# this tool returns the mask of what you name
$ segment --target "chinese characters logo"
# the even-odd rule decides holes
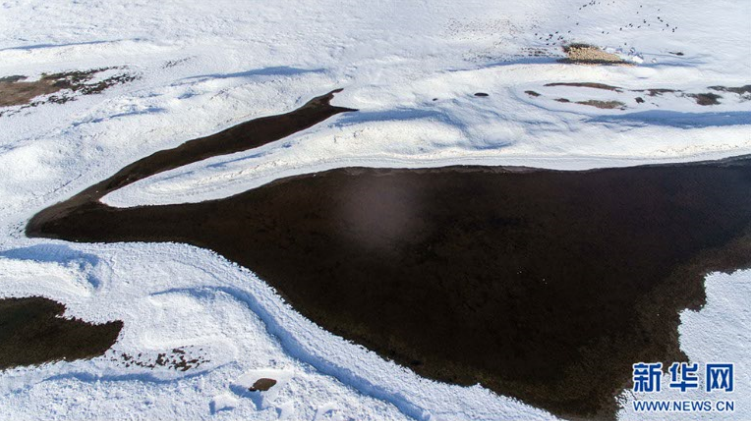
[[[650,393],[655,392],[660,392],[663,373],[663,363],[638,363],[633,365],[633,391]],[[705,368],[704,384],[707,392],[719,391],[728,392],[734,392],[734,375],[732,363],[706,363]],[[668,387],[683,392],[700,387],[699,368],[699,363],[689,364],[685,362],[677,363],[671,365],[668,369],[670,380]]]

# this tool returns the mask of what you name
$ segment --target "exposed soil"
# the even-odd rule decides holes
[[[115,343],[123,326],[122,321],[113,321],[102,324],[89,323],[79,319],[61,317],[65,311],[65,305],[43,297],[0,299],[0,370],[21,366],[26,366],[62,360],[70,360],[90,358],[102,355]]]
[[[277,383],[277,381],[273,379],[267,378],[262,378],[254,382],[253,386],[248,389],[252,392],[261,391],[267,391]]]
[[[618,65],[629,64],[622,60],[618,55],[605,52],[598,47],[588,44],[576,43],[563,46],[563,49],[567,56],[567,58],[559,61],[564,62],[578,64],[614,65]]]
[[[255,271],[305,316],[332,332],[363,345],[430,378],[466,385],[477,384],[569,418],[614,418],[617,407],[614,398],[630,381],[632,363],[642,361],[684,361],[678,342],[679,311],[685,308],[698,309],[704,302],[703,276],[709,272],[751,267],[751,158],[679,165],[652,166],[572,172],[492,167],[456,167],[414,170],[349,168],[283,179],[229,198],[199,203],[117,209],[98,201],[106,193],[147,176],[215,154],[252,147],[287,135],[347,109],[329,106],[330,93],[291,113],[248,122],[224,132],[143,159],[75,196],[36,215],[27,226],[27,235],[87,242],[177,241],[208,248]]]
[[[575,103],[583,105],[591,106],[602,109],[625,109],[625,104],[619,101],[611,101],[589,100],[584,101],[579,101]]]
[[[526,90],[528,91],[523,91],[528,95],[534,97],[538,97],[542,95],[540,93],[530,90]]]
[[[654,89],[647,89],[646,91],[648,95],[652,97],[656,96],[660,96],[665,93],[669,93],[680,92],[672,89],[656,88],[652,88]]]
[[[563,98],[556,98],[555,101],[562,103],[570,103],[571,101],[569,99]]]
[[[718,91],[735,93],[745,98],[751,95],[751,85],[743,85],[745,86],[736,87],[714,86],[707,87],[710,89]]]
[[[549,83],[543,86],[553,87],[558,86],[586,87],[590,88],[606,90],[621,92],[622,88],[610,85],[600,83],[586,82],[580,82],[564,83],[560,82],[558,83]]]
[[[34,107],[46,103],[63,103],[73,100],[80,95],[89,95],[99,93],[115,85],[129,82],[135,79],[135,76],[123,73],[97,81],[93,81],[96,75],[112,68],[102,68],[85,71],[74,71],[51,74],[44,74],[39,80],[26,82],[27,76],[16,75],[0,78],[0,107],[25,106],[21,108]],[[39,98],[46,95],[51,95],[44,99]],[[41,99],[34,101],[35,98]]]
[[[717,105],[721,103],[717,100],[722,98],[722,96],[712,93],[700,93],[698,94],[689,93],[683,95],[694,99],[698,105],[706,106]]]
[[[35,97],[56,92],[64,88],[55,85],[55,81],[48,78],[44,77],[37,81],[25,82],[26,76],[12,76],[0,79],[0,107],[4,107],[27,104]]]

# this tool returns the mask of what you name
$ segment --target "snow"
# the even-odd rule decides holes
[[[703,160],[751,153],[751,102],[725,92],[720,105],[703,107],[679,94],[650,98],[628,89],[668,88],[703,94],[712,85],[739,86],[750,83],[751,65],[751,3],[735,1],[596,2],[481,0],[463,2],[199,1],[5,0],[0,6],[0,76],[123,66],[138,80],[61,105],[48,103],[0,119],[0,296],[44,295],[67,304],[67,315],[100,322],[119,318],[126,324],[114,349],[102,358],[0,372],[0,418],[278,419],[350,418],[361,419],[549,419],[553,416],[477,386],[461,387],[429,381],[325,331],[299,315],[251,272],[209,251],[179,244],[77,244],[25,238],[23,228],[32,214],[79,191],[143,156],[257,117],[289,111],[314,96],[343,87],[333,103],[361,110],[335,117],[308,130],[255,150],[213,158],[142,180],[104,197],[113,206],[193,202],[228,196],[282,177],[344,166],[423,167],[454,164],[523,165],[561,169],[578,169]],[[751,298],[749,271],[707,277],[708,304],[700,311],[682,313],[681,346],[693,360],[733,360],[739,375],[748,376],[748,303]],[[580,66],[557,63],[561,49],[538,38],[557,32],[568,40],[595,44],[639,63],[632,66]],[[178,347],[210,361],[187,372],[124,366],[120,353],[152,358]],[[231,387],[248,374],[266,370],[290,376],[260,404]],[[606,110],[552,101],[558,97],[622,101],[628,110]],[[623,87],[623,92],[543,85],[553,82],[598,82]],[[751,407],[748,393],[733,394],[743,412]],[[625,407],[621,419],[638,418]],[[637,107],[635,95],[649,100]],[[543,94],[532,99],[525,90]],[[539,48],[546,56],[529,55]],[[650,26],[635,27],[645,18]]]
[[[239,403],[238,399],[237,399],[228,393],[223,393],[218,395],[213,398],[210,405],[212,413],[214,413],[222,411],[233,410]]]
[[[329,334],[292,310],[274,291],[250,272],[206,250],[180,244],[144,244],[78,245],[74,248],[58,244],[18,249],[9,258],[6,251],[0,259],[0,269],[9,285],[6,296],[22,296],[34,293],[55,297],[68,305],[67,315],[99,322],[118,318],[126,324],[116,345],[105,356],[88,361],[48,364],[41,368],[17,368],[3,372],[0,390],[6,404],[0,406],[0,418],[33,419],[40,414],[78,419],[105,414],[136,411],[141,419],[169,418],[208,418],[216,395],[229,392],[238,402],[233,410],[213,411],[214,416],[233,411],[232,418],[276,419],[277,413],[294,411],[291,419],[313,419],[322,407],[356,419],[493,419],[501,413],[532,419],[548,419],[544,412],[498,396],[478,386],[466,388],[425,380],[361,347]],[[210,362],[185,372],[160,368],[123,367],[123,361],[111,361],[121,354],[153,356],[180,346],[190,358],[201,357]],[[29,265],[44,259],[54,261],[47,281],[38,289],[26,271],[13,270],[21,263]],[[71,291],[69,285],[79,278],[96,279],[99,285],[95,294],[87,295]],[[259,396],[244,391],[260,377],[275,378],[279,383]],[[92,264],[89,259],[93,252],[105,257]],[[89,397],[84,405],[74,402],[76,396]],[[80,267],[80,273],[70,273],[70,267]],[[112,394],[118,396],[117,400],[103,398]]]

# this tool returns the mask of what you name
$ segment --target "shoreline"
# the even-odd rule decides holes
[[[340,168],[320,173],[287,177],[227,198],[191,204],[113,208],[98,201],[107,193],[161,171],[159,166],[148,166],[150,156],[123,168],[113,176],[35,215],[26,227],[29,237],[58,238],[81,242],[176,241],[208,248],[255,272],[306,317],[333,333],[355,341],[429,378],[466,385],[482,382],[485,387],[564,416],[616,416],[612,398],[620,393],[624,378],[618,366],[609,370],[611,392],[595,397],[590,390],[575,400],[562,400],[557,388],[569,389],[566,378],[526,384],[524,378],[546,376],[543,361],[570,358],[564,365],[570,370],[578,364],[570,347],[548,343],[538,348],[534,341],[563,340],[566,329],[552,330],[542,336],[531,333],[550,329],[550,322],[538,315],[552,311],[557,322],[569,319],[603,324],[603,313],[591,315],[578,297],[559,309],[539,301],[549,275],[538,275],[550,270],[571,274],[559,279],[571,285],[547,298],[556,302],[561,294],[588,293],[589,288],[601,291],[591,299],[621,304],[603,306],[619,313],[585,337],[573,350],[616,328],[616,343],[630,344],[641,337],[633,331],[633,319],[654,327],[649,340],[650,359],[683,359],[675,334],[681,309],[699,307],[704,299],[702,284],[705,273],[751,266],[742,252],[751,242],[734,228],[749,225],[743,185],[735,185],[734,201],[716,194],[715,183],[725,186],[747,172],[749,156],[704,162],[576,171],[556,171],[515,167],[452,167],[417,169]],[[518,317],[534,327],[529,336],[518,336],[508,354],[489,371],[478,355],[462,357],[452,353],[455,346],[429,336],[475,313],[467,313],[462,300],[444,303],[449,310],[433,309],[413,320],[413,309],[430,309],[446,297],[472,295],[482,291],[507,304],[483,311],[501,311],[502,317],[447,331],[454,335],[483,326],[498,330],[497,335],[518,335],[521,328],[503,324]],[[738,209],[724,215],[732,219],[732,230],[719,215],[694,238],[675,222],[673,211],[691,220],[699,217],[685,208],[703,203],[657,193],[662,189],[695,189]],[[513,280],[514,265],[527,260],[532,271],[504,292],[505,285],[488,290],[494,275]],[[621,293],[601,286],[596,275],[611,266],[620,270]],[[396,334],[381,326],[370,332],[365,326],[384,323],[377,306],[389,306],[392,299],[404,300],[391,310]],[[656,320],[637,309],[651,300],[669,316],[669,320]],[[398,280],[390,289],[412,284],[408,294],[380,295],[377,285]],[[575,246],[588,251],[591,242],[604,249],[591,249],[603,262],[586,262],[591,253],[566,255],[565,249]],[[642,214],[653,226],[633,217],[641,201],[666,213]],[[666,288],[667,294],[682,293],[666,300],[645,295],[644,286]],[[444,285],[421,298],[430,276],[446,277]],[[603,214],[592,220],[578,206],[596,213],[604,211],[587,204],[599,195],[598,203],[610,203]],[[458,247],[450,260],[431,256],[435,248]],[[638,269],[630,269],[618,260],[624,251],[632,252]],[[649,238],[648,250],[640,251],[631,229]],[[440,342],[432,352],[415,345],[414,340]],[[353,283],[368,291],[365,303],[354,297]],[[487,279],[469,290],[460,279]],[[448,318],[440,323],[416,323],[422,317]],[[638,187],[652,185],[653,196],[641,197]],[[591,350],[592,355],[613,354],[606,339],[605,350]],[[537,251],[524,251],[529,237],[535,239]],[[299,214],[309,208],[318,226]],[[670,273],[662,263],[678,258]],[[558,357],[534,357],[554,349]],[[470,335],[464,341],[482,341],[483,335]],[[608,180],[624,192],[614,196]],[[511,310],[520,302],[526,303],[520,313]],[[590,224],[601,224],[599,232],[589,231]],[[497,204],[510,200],[516,207],[508,208]],[[620,201],[631,195],[637,206]],[[479,342],[469,349],[487,352]],[[412,298],[428,300],[420,304],[409,304]],[[693,178],[697,172],[707,173],[709,178]],[[620,236],[607,231],[612,223]],[[193,162],[190,156],[181,156],[182,162]],[[344,218],[332,218],[345,208]],[[517,300],[506,297],[523,291]],[[327,288],[310,287],[323,281]],[[546,256],[560,255],[546,264]],[[587,332],[577,321],[575,330]],[[508,250],[505,240],[517,245]],[[563,193],[581,191],[570,198]],[[623,356],[624,364],[635,356]],[[487,220],[477,215],[490,212]],[[633,179],[645,178],[634,186]],[[728,255],[719,250],[736,250]],[[166,152],[179,153],[180,147]],[[468,209],[462,204],[474,201]]]

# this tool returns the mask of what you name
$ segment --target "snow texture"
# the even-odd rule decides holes
[[[66,303],[69,315],[92,321],[124,320],[125,326],[115,347],[103,357],[0,372],[0,419],[399,419],[442,420],[553,419],[550,414],[477,386],[461,387],[431,381],[329,333],[299,315],[257,276],[209,251],[181,244],[78,244],[26,238],[22,230],[33,213],[67,198],[143,156],[254,118],[289,111],[316,95],[344,87],[333,103],[359,109],[258,149],[210,159],[142,180],[107,196],[104,201],[115,206],[193,202],[229,196],[281,177],[343,166],[423,167],[453,164],[514,165],[574,169],[702,160],[751,153],[751,101],[737,94],[721,91],[720,105],[699,106],[692,98],[673,93],[651,98],[633,90],[668,88],[690,93],[709,93],[708,86],[741,86],[751,83],[751,1],[533,1],[487,0],[465,1],[198,1],[4,0],[0,5],[0,77],[122,66],[138,80],[63,104],[45,104],[0,118],[0,297],[42,295]],[[707,277],[708,304],[699,312],[683,312],[680,333],[681,348],[695,361],[725,360],[736,362],[736,418],[751,418],[749,331],[750,322],[751,271]],[[584,66],[559,63],[561,42],[587,42],[617,53],[635,66]],[[127,365],[123,353],[147,362],[176,348],[205,362],[188,371]],[[260,373],[273,373],[281,382],[260,396],[246,394],[242,386]],[[554,99],[621,101],[628,108],[609,110],[560,102]],[[623,88],[619,91],[544,85],[557,82],[599,82]],[[643,419],[629,408],[634,396],[625,391],[620,419]],[[659,415],[681,420],[682,414]]]

